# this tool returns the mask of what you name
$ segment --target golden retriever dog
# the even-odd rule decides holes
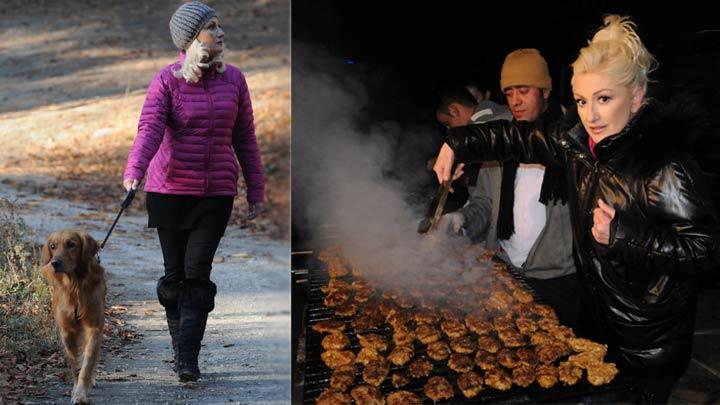
[[[94,383],[94,374],[100,355],[100,350],[103,337],[104,313],[106,290],[105,273],[95,257],[100,245],[89,235],[83,231],[64,230],[52,233],[43,248],[43,274],[49,284],[52,297],[52,310],[73,375],[72,404],[86,404],[89,390]]]

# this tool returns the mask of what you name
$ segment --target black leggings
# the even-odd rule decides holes
[[[184,280],[209,280],[214,256],[225,229],[225,227],[201,228],[189,230],[171,230],[158,228],[158,233],[164,259],[165,274],[167,282],[178,282]]]

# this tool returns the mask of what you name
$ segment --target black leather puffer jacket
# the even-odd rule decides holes
[[[575,256],[587,304],[583,317],[595,324],[595,338],[607,343],[620,368],[639,376],[680,375],[685,369],[690,358],[697,294],[701,278],[719,271],[720,255],[718,218],[708,191],[704,173],[689,151],[693,150],[690,133],[694,123],[683,118],[681,111],[650,100],[621,133],[604,139],[595,146],[596,160],[590,153],[587,134],[581,124],[540,128],[537,124],[499,122],[456,128],[449,132],[448,143],[455,152],[458,161],[519,159],[529,163],[541,163],[549,167],[564,167],[568,183]],[[611,225],[610,242],[607,246],[596,243],[591,234],[593,214],[598,199],[602,199],[617,210]]]

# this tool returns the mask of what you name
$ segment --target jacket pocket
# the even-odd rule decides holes
[[[176,176],[176,168],[177,164],[176,159],[176,140],[172,138],[172,143],[169,149],[168,148],[167,161],[165,167],[165,174],[164,179],[165,187],[172,185]]]

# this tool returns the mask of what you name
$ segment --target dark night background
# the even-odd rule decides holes
[[[369,110],[375,118],[403,121],[432,122],[435,91],[439,86],[473,76],[491,85],[494,100],[504,102],[499,89],[499,72],[506,53],[518,48],[538,48],[548,62],[553,80],[554,99],[566,106],[571,101],[569,85],[570,65],[580,49],[602,23],[602,15],[612,13],[629,14],[637,24],[640,37],[660,62],[660,68],[653,77],[665,85],[689,85],[699,88],[714,111],[718,111],[718,73],[720,69],[720,23],[708,5],[697,1],[685,1],[666,4],[655,1],[576,1],[528,2],[446,1],[442,2],[294,0],[292,4],[292,41],[319,43],[327,47],[332,55],[354,60],[345,68],[349,75],[358,64],[383,77],[370,86],[373,107]],[[293,81],[303,78],[294,76]]]

